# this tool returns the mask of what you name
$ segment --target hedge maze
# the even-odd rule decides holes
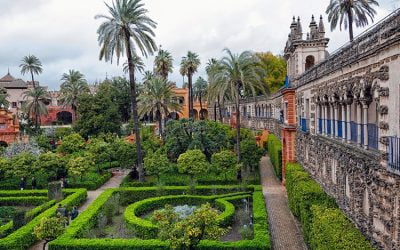
[[[87,194],[86,189],[65,189],[63,194],[67,197],[58,203],[54,200],[49,200],[47,197],[47,190],[7,191],[0,191],[0,207],[5,206],[35,206],[34,208],[24,213],[21,219],[23,222],[21,227],[14,225],[14,222],[12,221],[0,226],[0,250],[23,249],[27,249],[37,240],[33,234],[34,227],[38,225],[43,217],[51,217],[56,215],[56,210],[59,203],[68,207],[71,207],[79,204],[86,199]]]

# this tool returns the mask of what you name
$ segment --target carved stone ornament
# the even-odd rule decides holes
[[[380,105],[382,106],[379,106],[378,112],[379,110],[380,115],[387,115],[388,113],[388,106],[384,105]]]
[[[379,96],[382,97],[388,97],[389,95],[389,88],[387,87],[380,87],[378,90]]]
[[[386,146],[390,145],[389,144],[389,140],[388,137],[384,136],[379,139],[380,143],[381,143]]]
[[[379,128],[383,130],[388,130],[389,128],[389,124],[386,122],[380,122],[379,124]]]

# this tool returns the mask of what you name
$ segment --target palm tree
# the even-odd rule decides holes
[[[142,94],[138,97],[139,109],[139,113],[142,117],[149,113],[155,113],[159,123],[159,133],[162,138],[162,116],[167,117],[170,112],[179,112],[181,108],[179,104],[174,101],[175,95],[174,90],[174,85],[169,83],[163,78],[157,77],[153,77],[147,84]]]
[[[38,75],[38,74],[42,73],[43,69],[42,70],[42,65],[40,61],[36,56],[32,55],[28,55],[23,58],[22,63],[19,67],[21,68],[21,74],[26,75],[24,74],[29,73],[31,74],[32,84],[34,88],[36,87],[34,78],[34,74]]]
[[[258,65],[258,58],[251,52],[245,51],[240,54],[233,54],[228,48],[223,50],[228,54],[220,61],[220,69],[214,75],[216,81],[223,86],[218,89],[223,93],[229,93],[230,97],[235,100],[236,116],[236,144],[237,158],[238,164],[241,160],[240,141],[240,99],[243,93],[251,93],[254,95],[260,90],[265,93],[265,84],[263,84],[262,78],[265,73],[263,71]]]
[[[146,83],[151,80],[151,79],[155,77],[154,73],[151,71],[145,71],[143,76],[143,80],[142,78],[143,83]]]
[[[145,67],[145,65],[141,57],[136,54],[133,54],[132,59],[135,66],[136,73],[137,72],[143,73],[142,72],[144,71]],[[123,65],[123,71],[125,74],[129,72],[129,67],[128,62],[125,62]]]
[[[139,123],[137,108],[135,76],[135,65],[133,60],[133,56],[136,49],[141,51],[142,55],[147,57],[149,54],[153,54],[157,49],[154,39],[155,35],[154,30],[158,24],[146,15],[148,11],[144,7],[142,0],[114,0],[111,6],[106,4],[110,16],[102,15],[98,15],[94,18],[102,18],[106,19],[100,26],[97,31],[98,35],[98,40],[101,47],[100,54],[100,60],[111,61],[115,54],[118,64],[119,58],[125,54],[127,55],[129,72],[130,89],[132,108],[132,117],[134,124],[134,128],[136,139],[137,161],[137,167],[139,174],[139,181],[143,183],[144,179],[143,159],[140,136]]]
[[[0,108],[5,109],[7,109],[9,106],[9,101],[7,100],[10,95],[8,94],[7,89],[3,88],[5,87],[0,87]]]
[[[207,94],[208,84],[206,80],[205,80],[201,77],[199,77],[195,82],[193,91],[194,97],[198,99],[200,103],[200,119],[204,119],[203,112],[202,113],[203,108],[202,103],[202,97],[206,96]]]
[[[23,93],[25,102],[23,109],[30,117],[35,117],[35,124],[36,132],[39,128],[40,118],[41,115],[46,115],[48,112],[47,107],[45,103],[49,100],[50,100],[50,97],[48,93],[45,88],[38,86],[36,87],[28,90]]]
[[[370,18],[372,22],[377,11],[371,6],[379,6],[379,3],[375,0],[331,0],[327,8],[326,13],[328,16],[328,20],[331,24],[331,30],[334,30],[339,22],[340,31],[343,24],[345,29],[349,29],[350,42],[352,42],[354,37],[353,32],[353,23],[355,23],[356,27],[363,27],[368,25],[368,18]]]
[[[169,73],[172,73],[173,65],[173,59],[170,53],[166,50],[161,49],[158,51],[158,55],[155,58],[154,63],[155,73],[156,73],[162,77],[162,78],[167,79]]]
[[[192,78],[194,73],[196,73],[198,68],[200,64],[200,60],[198,55],[194,52],[188,51],[187,56],[183,57],[181,63],[181,68],[180,73],[185,72],[188,78],[189,98],[189,118],[193,118],[193,95]]]
[[[206,68],[206,72],[208,77],[208,80],[209,84],[207,94],[207,99],[209,103],[213,102],[214,104],[214,118],[215,122],[217,120],[216,115],[217,117],[217,106],[218,104],[219,114],[219,121],[222,122],[222,117],[221,98],[223,101],[225,93],[225,92],[221,90],[220,91],[220,87],[227,86],[223,84],[218,84],[218,83],[215,78],[215,74],[219,71],[220,67],[220,63],[217,59],[213,58],[212,58],[208,60]]]
[[[73,121],[75,121],[77,116],[78,98],[82,93],[89,92],[89,87],[87,82],[83,74],[78,71],[70,69],[68,73],[64,73],[61,79],[63,82],[60,89],[61,95],[61,102],[66,106],[70,106],[73,111]]]

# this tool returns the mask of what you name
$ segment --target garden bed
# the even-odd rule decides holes
[[[162,191],[155,187],[121,188],[105,190],[78,218],[73,221],[64,234],[50,244],[48,249],[169,249],[169,243],[158,239],[152,228],[157,227],[145,218],[139,217],[170,203],[174,205],[211,203],[221,211],[218,216],[225,227],[231,226],[232,230],[221,240],[202,240],[196,249],[270,249],[266,209],[260,186],[251,186],[247,187],[239,186],[200,186],[191,190],[192,195],[187,195],[189,187],[183,186],[165,187]],[[246,209],[250,210],[254,230],[251,238],[242,239],[239,232],[239,224],[235,222],[238,208],[243,209],[244,205],[239,203],[248,196]],[[110,210],[111,203],[115,205],[117,200],[120,206]],[[132,224],[134,229],[132,234]]]

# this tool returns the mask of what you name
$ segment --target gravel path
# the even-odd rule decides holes
[[[305,250],[307,247],[304,241],[303,236],[297,221],[292,214],[288,206],[288,202],[286,189],[276,177],[270,160],[268,156],[261,158],[260,167],[260,171],[262,183],[264,197],[266,201],[269,221],[269,225],[272,244],[272,248],[275,250]]]

